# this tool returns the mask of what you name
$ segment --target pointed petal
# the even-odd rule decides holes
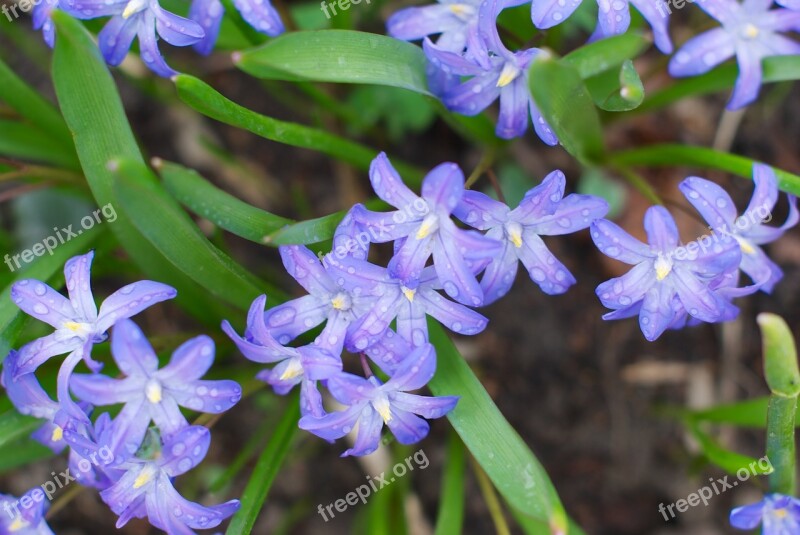
[[[143,15],[144,21],[140,23],[137,35],[138,35],[140,50],[140,56],[145,65],[158,76],[166,78],[171,78],[179,73],[170,67],[165,61],[159,49],[156,36],[155,15],[149,11],[145,11]]]
[[[460,334],[469,335],[474,335],[483,331],[488,323],[488,319],[482,315],[460,304],[446,299],[438,293],[432,290],[419,292],[416,298],[421,300],[427,314],[432,316],[449,329]]]
[[[730,522],[732,526],[738,529],[747,530],[755,529],[762,521],[764,513],[765,505],[764,501],[753,504],[733,509],[730,514]]]
[[[601,252],[608,256],[629,264],[638,264],[652,258],[652,254],[648,246],[633,237],[613,222],[603,219],[594,222],[591,226],[591,236],[595,244]]]
[[[765,293],[771,293],[777,283],[782,279],[783,275],[782,269],[768,257],[760,247],[756,246],[752,246],[748,251],[742,254],[741,266],[741,270],[751,278],[756,283],[762,283],[761,288]]]
[[[534,130],[539,138],[545,143],[550,146],[556,146],[559,141],[552,129],[543,116],[532,98],[529,101],[529,109]]]
[[[326,414],[325,416],[318,418],[308,415],[302,417],[298,424],[301,429],[308,431],[319,437],[329,441],[333,441],[346,435],[353,429],[361,414],[366,409],[366,402],[363,402],[350,407],[345,410]]]
[[[390,261],[388,267],[390,275],[406,283],[414,283],[418,280],[425,265],[432,252],[433,246],[433,238],[429,235],[419,240],[415,234],[409,236]]]
[[[473,116],[479,114],[500,97],[500,88],[496,86],[500,74],[496,68],[478,75],[450,89],[442,96],[442,100],[448,109],[457,113],[468,116]]]
[[[129,318],[155,304],[175,297],[178,293],[173,287],[160,283],[146,280],[130,284],[115,292],[105,299],[100,308],[96,326],[96,332],[102,333],[121,320]]]
[[[342,371],[342,362],[340,357],[331,353],[326,349],[312,345],[299,347],[298,351],[305,376],[312,381],[323,380],[328,379],[338,374]]]
[[[409,305],[403,302],[405,298],[397,287],[393,288],[390,287],[368,312],[352,325],[348,339],[348,349],[352,352],[364,351],[382,338],[401,308]]]
[[[215,528],[226,519],[234,514],[240,507],[239,500],[234,500],[218,505],[208,507],[186,500],[175,490],[171,482],[166,477],[160,476],[158,484],[158,492],[147,495],[147,509],[149,518],[153,525],[171,534],[180,535],[189,535],[193,533],[192,529],[202,530]]]
[[[239,384],[234,381],[226,380],[209,381],[205,380],[197,380],[183,386],[169,386],[169,392],[175,399],[179,405],[197,412],[216,414],[220,414],[227,411],[241,400],[242,390]]]
[[[358,421],[358,430],[353,447],[345,451],[341,456],[363,456],[374,452],[379,447],[381,436],[381,432],[384,423],[382,419],[375,409],[370,405],[365,407]]]
[[[73,257],[65,264],[64,271],[67,289],[70,297],[70,301],[78,316],[84,318],[90,322],[94,322],[97,317],[97,309],[91,289],[90,282],[91,266],[95,251],[91,251],[84,255]]]
[[[457,396],[432,397],[415,395],[402,392],[398,392],[392,396],[392,404],[399,410],[414,413],[428,419],[434,419],[444,416],[455,408],[459,400]]]
[[[411,353],[411,347],[404,337],[400,336],[394,331],[389,328],[378,341],[365,350],[366,355],[385,372],[390,377],[394,375],[404,358]]]
[[[404,305],[399,307],[396,320],[396,325],[397,333],[408,342],[411,346],[416,347],[422,346],[428,342],[428,323],[424,308],[421,306],[412,304]],[[407,357],[402,360],[405,361]]]
[[[652,28],[656,47],[664,54],[671,54],[673,50],[673,46],[669,34],[669,18],[666,12],[662,13],[663,9],[659,10],[658,5],[659,0],[630,0],[631,4],[639,11]]]
[[[454,163],[443,163],[434,168],[425,178],[422,184],[422,196],[429,204],[432,210],[437,212],[444,211],[449,215],[453,211],[460,201],[464,192],[464,175],[460,168]]]
[[[621,34],[627,30],[630,24],[630,13],[628,0],[598,0],[598,25],[591,39],[594,40]]]
[[[594,221],[605,216],[608,211],[608,203],[604,199],[592,195],[570,194],[561,200],[557,205],[554,213],[542,217],[527,224],[526,220],[521,221],[527,228],[540,235],[560,235],[572,233],[589,227]]]
[[[679,184],[679,188],[686,198],[714,229],[722,229],[730,227],[733,223],[737,216],[737,211],[733,201],[726,191],[713,182],[696,176],[687,178]]]
[[[652,249],[661,252],[669,252],[678,246],[679,240],[678,230],[674,220],[670,213],[662,206],[652,206],[646,211],[644,219],[644,226],[648,237],[648,241]]]
[[[114,430],[109,446],[116,459],[122,459],[134,454],[141,446],[151,420],[149,412],[145,406],[146,401],[143,397],[138,400],[126,404],[114,420],[113,426]]]
[[[194,49],[199,53],[206,56],[212,52],[218,37],[220,28],[224,13],[224,9],[220,0],[193,0],[189,12],[189,18],[197,22],[202,28],[204,32],[204,37],[194,45]]]
[[[440,223],[440,229],[434,239],[433,258],[437,274],[445,292],[451,297],[459,302],[473,306],[482,306],[484,297],[483,291],[470,268],[466,265],[462,251],[468,250],[459,248],[458,235],[464,232],[457,228],[450,219],[443,219]],[[501,244],[497,243],[495,249],[501,249]]]
[[[120,370],[128,376],[149,377],[158,367],[158,358],[149,342],[139,327],[131,320],[126,319],[121,321],[114,327],[111,338],[111,349],[112,355]]]
[[[729,110],[735,110],[743,107],[751,103],[757,98],[762,81],[763,75],[761,64],[762,56],[758,50],[745,46],[740,46],[737,50],[737,61],[739,68],[739,75],[736,81],[732,95],[726,107]]]
[[[777,178],[773,169],[769,166],[757,163],[753,165],[753,181],[755,186],[752,197],[745,212],[745,215],[750,213],[757,214],[763,219],[767,217],[772,211],[777,201],[779,191]]]
[[[637,265],[624,275],[620,277],[612,279],[601,284],[596,288],[596,293],[605,307],[613,309],[620,309],[628,307],[641,300],[656,283],[654,270],[652,262],[644,262]]]
[[[734,55],[735,51],[733,39],[727,31],[722,28],[715,28],[692,38],[683,45],[670,60],[668,69],[671,76],[676,77],[694,76],[705,73]],[[703,0],[701,7],[714,0]]]
[[[281,246],[279,249],[284,266],[289,274],[310,294],[320,297],[336,292],[338,288],[322,266],[318,257],[305,246],[292,245],[288,246]]]
[[[20,348],[19,353],[19,359],[14,371],[14,379],[18,378],[23,375],[35,372],[42,364],[54,356],[70,353],[82,346],[81,340],[77,337],[73,337],[65,339],[60,333],[54,333],[35,340]]]
[[[156,20],[156,27],[158,35],[171,45],[180,47],[194,44],[200,41],[205,35],[203,27],[195,21],[177,15],[159,7],[153,9]]]
[[[512,139],[524,135],[527,130],[531,99],[526,77],[521,75],[516,80],[500,89],[499,99],[501,103],[496,128],[496,135],[503,139]]]
[[[522,262],[531,278],[541,289],[545,293],[549,295],[555,295],[563,293],[577,281],[569,271],[549,250],[541,238],[535,232],[525,229],[522,235],[522,244],[520,248],[515,248],[516,254]]]
[[[577,8],[581,4],[581,0],[544,0],[536,0],[532,2],[532,9],[531,13],[533,22],[538,29],[547,29],[559,24],[568,18]]]
[[[418,40],[428,36],[458,29],[465,26],[464,22],[455,15],[450,5],[442,4],[436,4],[428,6],[405,8],[394,13],[387,21],[387,34],[395,38],[409,41]]]
[[[435,348],[430,344],[426,343],[416,349],[404,359],[396,374],[384,385],[383,390],[388,392],[391,391],[413,391],[421,388],[429,383],[435,373],[436,367],[436,355]]]
[[[331,309],[331,304],[312,295],[306,295],[267,310],[264,314],[264,319],[266,327],[274,338],[281,344],[286,344],[298,336],[314,328],[326,320]]]
[[[393,166],[384,152],[381,152],[371,163],[369,171],[369,178],[374,191],[381,199],[400,210],[404,210],[413,205],[418,198],[404,183],[399,174]]]
[[[566,183],[565,175],[559,170],[551,172],[543,179],[541,183],[528,191],[524,196],[518,207],[510,213],[509,219],[523,223],[528,221],[533,222],[554,213],[563,197]]]
[[[65,323],[72,321],[81,321],[70,303],[66,298],[49,286],[37,280],[25,279],[13,284],[11,290],[11,297],[14,303],[25,313],[58,329],[63,327]]]
[[[158,462],[162,470],[171,477],[176,477],[189,471],[200,464],[206,456],[210,444],[211,434],[206,427],[194,425],[185,428],[164,442],[161,458]]]
[[[423,49],[427,58],[429,63],[435,66],[447,75],[464,76],[476,76],[484,73],[484,69],[480,65],[465,58],[458,52],[446,49],[434,44],[427,38],[423,40]]]
[[[70,380],[70,389],[77,398],[97,406],[113,405],[133,400],[141,395],[141,384],[137,381],[113,379],[104,375],[73,374]]]
[[[273,37],[279,35],[285,31],[284,25],[278,12],[271,4],[269,0],[233,0],[234,5],[241,14],[244,19],[254,28],[259,31]]]
[[[205,375],[213,364],[215,348],[213,340],[209,336],[202,335],[191,339],[184,343],[175,350],[168,364],[154,374],[158,379],[165,383],[187,383],[199,379]]]
[[[49,396],[41,386],[35,375],[31,373],[19,376],[16,380],[14,378],[20,353],[12,350],[3,362],[2,379],[1,383],[14,406],[20,413],[38,418],[48,419],[52,420],[59,408],[58,404],[53,400]]]
[[[673,303],[675,292],[669,284],[662,282],[654,285],[650,288],[644,298],[639,318],[640,329],[648,341],[653,341],[659,337],[670,325],[674,320],[676,315]]]
[[[121,16],[114,16],[103,28],[98,35],[98,41],[101,52],[109,65],[116,66],[121,64],[130,50],[137,33],[139,26],[139,17],[133,17],[126,19]]]
[[[351,210],[351,214],[358,227],[366,236],[371,243],[384,243],[400,239],[412,233],[417,229],[422,218],[427,212],[427,206],[425,206],[426,213],[417,212],[413,204],[406,207],[412,209],[400,210],[388,213],[382,212],[374,212],[368,209],[361,204],[355,204]],[[347,241],[343,240],[334,250],[338,259],[348,256],[341,251],[349,252],[353,249],[357,250],[358,242],[352,236],[347,238],[350,242],[350,247],[346,246]],[[425,204],[419,197],[416,205]],[[334,254],[329,254],[324,258],[328,259]]]
[[[386,422],[399,443],[407,445],[414,444],[425,438],[429,432],[430,426],[426,421],[411,413],[391,407],[391,418]]]
[[[676,265],[673,270],[675,289],[681,302],[688,313],[692,316],[703,321],[710,322],[718,321],[726,307],[723,300],[710,291],[706,285],[681,265]]]
[[[460,202],[453,211],[453,215],[465,223],[479,230],[487,230],[493,227],[502,225],[507,220],[510,210],[508,206],[480,192],[473,190],[465,190]]]
[[[496,301],[507,294],[511,288],[515,280],[518,268],[519,261],[514,248],[510,241],[505,241],[503,252],[494,259],[487,267],[480,281],[484,294],[484,305],[488,305]]]

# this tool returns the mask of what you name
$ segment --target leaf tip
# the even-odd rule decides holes
[[[150,161],[152,167],[158,171],[159,171],[163,168],[164,164],[164,162],[161,158],[157,157],[153,157]]]

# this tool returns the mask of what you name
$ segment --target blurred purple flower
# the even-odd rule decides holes
[[[751,530],[757,528],[759,524],[763,524],[762,535],[791,535],[800,533],[800,500],[794,497],[778,494],[770,494],[765,496],[763,500],[757,503],[733,509],[730,514],[730,522],[733,527],[744,530]]]
[[[602,219],[591,224],[591,235],[599,250],[610,257],[635,266],[625,275],[600,284],[596,291],[603,305],[614,310],[602,317],[607,320],[627,318],[638,314],[641,329],[647,340],[652,341],[658,338],[666,329],[682,320],[685,313],[704,322],[715,322],[730,319],[738,310],[722,296],[716,293],[709,287],[711,282],[726,273],[735,272],[742,257],[736,241],[728,236],[722,236],[710,248],[680,246],[678,231],[673,218],[663,206],[653,206],[645,213],[644,224],[650,246],[637,240],[612,222]]]
[[[132,457],[120,467],[127,470],[115,484],[100,493],[103,500],[120,517],[116,525],[120,529],[132,518],[142,518],[146,516],[152,525],[171,534],[192,534],[194,529],[212,529],[236,512],[241,505],[235,500],[217,506],[207,507],[189,501],[182,497],[173,486],[172,479],[196,467],[205,458],[210,442],[210,432],[205,428],[198,425],[185,428],[171,438],[164,441],[163,447],[150,458]]]
[[[164,438],[169,438],[189,425],[178,406],[201,412],[219,414],[229,409],[241,399],[242,389],[237,383],[229,380],[209,381],[199,380],[210,368],[214,359],[214,343],[208,336],[199,336],[188,341],[176,349],[168,365],[159,370],[157,356],[140,329],[130,320],[123,320],[114,327],[111,344],[112,354],[119,368],[127,376],[119,381],[103,375],[73,375],[69,385],[78,398],[101,406],[125,403],[124,407],[114,421],[114,434],[110,447],[115,457],[133,453],[139,448],[151,421],[155,422]]]
[[[47,45],[53,49],[55,42],[55,28],[51,16],[53,10],[59,7],[60,0],[40,0],[35,4],[31,12],[34,30],[42,30],[43,37]]]
[[[358,456],[367,455],[375,451],[380,443],[381,431],[385,423],[401,444],[413,444],[425,438],[429,431],[429,424],[419,416],[426,418],[439,418],[453,409],[458,401],[458,397],[428,397],[406,393],[424,387],[435,374],[436,356],[432,345],[426,344],[417,348],[404,360],[396,374],[384,384],[374,375],[367,379],[344,372],[328,380],[327,385],[333,397],[347,407],[344,411],[329,413],[322,417],[304,416],[299,423],[300,427],[326,440],[333,441],[346,435],[358,424],[358,433],[353,447],[345,451],[341,456]]]
[[[212,51],[217,40],[221,23],[224,13],[224,6],[220,0],[193,0],[190,9],[189,18],[197,23],[203,28],[205,35],[199,41],[194,44],[194,48],[200,53],[206,55]],[[234,6],[248,24],[258,31],[273,37],[279,35],[285,31],[283,23],[278,12],[269,0],[233,0]]]
[[[10,495],[0,494],[0,505],[4,511],[0,515],[0,533],[12,535],[53,535],[53,532],[46,523],[44,516],[49,504],[41,488],[35,487],[18,500]],[[28,507],[23,506],[23,501],[32,505]]]
[[[483,0],[437,0],[438,4],[405,8],[393,14],[387,21],[387,34],[395,38],[410,41],[419,40],[429,36],[438,35],[436,42],[437,46],[443,50],[459,54],[467,48],[470,42],[477,39],[477,32],[479,9]]]
[[[797,30],[800,25],[800,12],[783,9],[771,10],[772,2],[768,0],[745,0],[742,4],[735,0],[704,0],[697,5],[713,18],[720,22],[723,26],[705,32],[688,40],[672,58],[669,64],[670,75],[677,77],[701,75],[735,55],[739,68],[739,75],[727,108],[733,110],[746,106],[756,99],[762,82],[762,59],[773,56],[800,54],[800,44],[777,33],[790,30]]]
[[[512,52],[505,47],[498,34],[496,20],[502,5],[498,0],[491,0],[483,3],[480,8],[479,38],[474,52],[467,57],[444,48],[426,38],[423,45],[428,60],[438,69],[449,75],[457,77],[470,77],[466,82],[446,85],[439,94],[447,108],[461,114],[471,116],[479,114],[496,100],[500,99],[500,109],[496,130],[496,135],[507,140],[521,136],[527,131],[530,116],[537,134],[547,145],[556,145],[558,140],[538,110],[530,94],[528,83],[528,70],[531,63],[543,51],[535,48]]]
[[[469,225],[480,230],[488,230],[487,237],[500,241],[504,244],[503,252],[492,259],[481,280],[487,305],[506,295],[515,280],[519,260],[523,263],[530,277],[545,293],[553,295],[565,292],[576,281],[568,269],[552,255],[540,236],[569,234],[588,227],[593,221],[606,215],[608,208],[607,202],[601,198],[588,195],[571,194],[564,198],[566,180],[562,171],[555,171],[546,176],[541,184],[527,192],[517,208],[512,210],[504,204],[476,191],[468,190],[453,214]]]
[[[796,197],[789,195],[789,215],[783,225],[777,228],[764,225],[763,222],[771,220],[772,212],[778,197],[778,183],[774,171],[768,166],[756,163],[753,167],[753,179],[755,187],[750,203],[742,216],[737,216],[736,206],[726,191],[714,183],[699,177],[689,177],[678,186],[687,199],[707,221],[714,232],[730,236],[737,241],[742,252],[740,268],[766,293],[770,293],[783,274],[780,268],[770,259],[759,246],[777,240],[787,230],[797,224],[800,219]]]
[[[395,241],[395,254],[388,265],[390,275],[400,280],[409,289],[416,289],[427,261],[432,255],[436,273],[446,293],[455,300],[471,306],[480,306],[483,302],[483,292],[475,278],[476,260],[482,259],[489,260],[501,250],[501,244],[478,233],[459,229],[449,217],[462,198],[464,191],[464,175],[455,163],[444,163],[433,169],[425,178],[422,185],[422,196],[417,196],[405,185],[385,154],[381,153],[372,163],[370,170],[370,181],[378,197],[396,208],[396,212],[378,213],[364,209],[352,211],[353,217],[363,228],[380,230],[373,233],[375,243]],[[368,287],[373,289],[376,282],[371,281]]]

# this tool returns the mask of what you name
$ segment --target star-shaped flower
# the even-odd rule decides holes
[[[755,184],[753,195],[745,212],[739,217],[733,201],[726,191],[714,183],[700,177],[688,177],[679,186],[687,199],[707,221],[714,232],[730,236],[738,242],[742,252],[740,268],[766,293],[770,293],[776,284],[782,277],[782,270],[770,259],[759,246],[777,240],[787,230],[796,225],[800,217],[797,207],[797,198],[789,194],[789,214],[784,224],[779,227],[772,227],[762,224],[770,219],[779,194],[777,179],[773,170],[768,166],[756,163],[753,167],[753,180]]]
[[[164,437],[169,438],[187,426],[188,422],[179,409],[180,406],[199,412],[217,414],[227,411],[241,399],[242,389],[236,382],[227,380],[213,381],[199,380],[210,368],[214,359],[214,343],[208,336],[199,336],[188,341],[176,349],[168,365],[159,370],[157,355],[137,325],[132,320],[124,320],[116,325],[112,333],[111,349],[114,360],[126,378],[119,380],[102,375],[73,375],[69,386],[78,398],[96,405],[126,404],[114,421],[115,431],[110,446],[116,458],[135,452],[140,446],[151,421],[155,422]]]
[[[485,304],[491,303],[504,296],[510,289],[516,276],[518,263],[522,262],[532,280],[539,285],[543,292],[553,295],[565,292],[576,281],[568,269],[552,255],[540,236],[568,234],[588,227],[593,221],[604,216],[608,210],[608,203],[601,198],[588,195],[572,194],[564,197],[566,179],[561,171],[554,171],[547,176],[540,185],[528,191],[517,208],[512,210],[504,204],[476,191],[467,191],[453,214],[466,223],[480,230],[488,230],[487,236],[503,243],[503,252],[492,259],[480,281],[486,298]]]
[[[160,450],[146,458],[132,457],[119,468],[127,470],[115,484],[100,493],[103,500],[120,517],[116,525],[119,530],[132,518],[142,518],[146,516],[152,525],[171,534],[193,534],[195,529],[212,529],[236,512],[241,506],[236,499],[220,505],[207,507],[189,501],[182,497],[173,486],[172,480],[197,466],[205,458],[210,442],[210,432],[205,428],[198,425],[185,428],[164,442]]]
[[[459,397],[427,397],[407,393],[426,386],[435,373],[436,357],[433,346],[426,344],[417,348],[404,360],[396,374],[384,384],[374,375],[367,379],[344,372],[328,380],[327,386],[333,397],[347,407],[344,411],[329,413],[322,417],[304,416],[299,423],[301,428],[329,441],[343,437],[358,425],[358,433],[353,447],[345,451],[341,456],[358,456],[367,455],[375,451],[379,444],[383,427],[386,423],[400,444],[413,444],[423,439],[429,433],[429,424],[419,416],[426,418],[438,418],[445,415],[455,407]]]
[[[12,535],[54,535],[44,519],[44,515],[49,503],[40,487],[35,487],[19,499],[0,493],[0,506],[4,510],[0,515],[0,533]],[[22,505],[23,501],[32,505],[26,508]]]
[[[778,33],[796,29],[800,24],[800,12],[783,9],[771,10],[772,2],[761,0],[745,0],[742,4],[735,0],[703,0],[697,5],[709,15],[721,23],[722,27],[712,29],[690,39],[678,50],[669,63],[669,71],[672,76],[681,77],[702,74],[735,55],[739,68],[739,75],[727,108],[733,110],[746,106],[756,99],[762,82],[762,59],[773,56],[800,54],[800,44]]]
[[[762,535],[792,535],[800,533],[800,500],[794,497],[778,494],[770,494],[765,496],[763,500],[757,503],[733,509],[730,514],[730,522],[733,527],[744,530],[753,530],[763,523]]]
[[[723,236],[707,248],[680,246],[678,231],[673,218],[663,206],[652,206],[645,214],[644,224],[650,246],[637,240],[612,222],[602,219],[591,224],[591,235],[598,248],[606,255],[634,266],[627,274],[600,284],[596,292],[602,303],[615,311],[605,315],[603,319],[619,319],[638,315],[641,329],[647,340],[653,341],[672,325],[681,320],[686,312],[693,317],[706,322],[715,322],[730,318],[738,310],[722,296],[712,290],[710,283],[724,274],[737,271],[741,256],[737,242],[728,236]]]

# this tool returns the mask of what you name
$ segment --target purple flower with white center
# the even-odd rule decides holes
[[[569,234],[588,227],[595,220],[605,216],[608,210],[608,203],[601,198],[589,195],[573,194],[564,197],[566,179],[562,171],[555,171],[546,176],[541,184],[528,191],[518,207],[512,210],[506,205],[479,192],[468,190],[453,214],[469,225],[481,230],[488,230],[487,237],[503,242],[504,249],[487,267],[481,281],[487,304],[494,302],[508,293],[515,279],[519,261],[523,263],[531,279],[538,284],[544,293],[554,295],[565,292],[576,281],[568,269],[552,255],[540,236]]]
[[[757,528],[759,524],[763,524],[761,535],[792,535],[800,533],[800,500],[790,496],[775,493],[766,495],[762,501],[749,505],[733,509],[730,514],[730,522],[733,527],[744,530],[751,530]]]
[[[379,230],[375,243],[403,240],[396,244],[395,253],[388,266],[389,273],[404,283],[407,288],[416,289],[427,261],[432,255],[436,273],[446,293],[455,300],[471,306],[480,306],[483,302],[483,292],[475,277],[475,259],[489,259],[500,251],[501,244],[476,232],[461,230],[449,217],[464,195],[464,175],[455,163],[444,163],[433,169],[425,178],[422,185],[422,196],[417,196],[406,186],[383,152],[371,163],[370,180],[378,197],[399,210],[389,213],[378,213],[365,210],[353,211],[353,216],[363,228]]]
[[[65,264],[64,272],[69,296],[69,300],[43,282],[30,279],[22,280],[12,285],[11,298],[21,310],[35,318],[48,323],[56,329],[54,333],[34,341],[21,348],[14,377],[34,372],[42,364],[54,356],[72,352],[83,358],[92,371],[98,371],[102,365],[91,359],[90,349],[92,345],[103,341],[107,338],[106,331],[117,322],[135,315],[154,304],[175,297],[176,293],[174,288],[158,282],[142,281],[130,284],[111,294],[102,304],[98,312],[90,286],[90,270],[94,253],[90,252],[84,255],[74,257]]]
[[[132,517],[141,518],[146,516],[152,525],[171,534],[193,534],[195,529],[213,529],[241,507],[237,499],[223,504],[210,507],[191,502],[182,497],[173,486],[172,479],[196,467],[205,458],[210,442],[210,432],[202,426],[192,426],[183,429],[171,438],[165,440],[160,452],[149,458],[132,457],[120,467],[127,470],[115,484],[100,493],[103,501],[120,517],[115,527],[122,528]]]
[[[169,438],[189,425],[179,407],[185,407],[194,411],[217,414],[227,411],[241,399],[242,389],[236,382],[227,380],[213,381],[199,380],[210,368],[214,359],[214,343],[208,336],[199,336],[186,342],[176,349],[168,365],[158,370],[158,357],[138,326],[132,320],[124,320],[116,325],[112,334],[111,351],[115,361],[126,378],[118,380],[102,375],[73,375],[70,386],[74,394],[80,399],[99,405],[126,404],[114,421],[115,431],[110,447],[115,456],[133,453],[139,448],[151,421],[155,422],[164,437]]]
[[[800,44],[777,33],[797,29],[800,24],[800,12],[783,9],[770,10],[772,0],[746,0],[741,4],[735,0],[704,0],[697,5],[709,15],[721,23],[722,27],[712,29],[690,39],[678,50],[669,63],[669,73],[676,77],[701,75],[735,55],[740,70],[732,95],[727,105],[728,110],[739,109],[751,103],[757,98],[763,75],[761,64],[762,59],[773,56],[800,54]]]
[[[730,236],[738,242],[742,252],[740,268],[756,283],[761,283],[760,289],[769,294],[783,275],[780,268],[770,259],[759,246],[777,240],[787,230],[797,224],[799,217],[796,197],[789,195],[789,214],[784,224],[777,228],[764,225],[765,220],[769,221],[779,193],[777,179],[773,170],[768,166],[756,163],[753,167],[753,179],[755,187],[750,203],[742,216],[737,216],[737,211],[733,201],[725,190],[714,183],[698,177],[689,177],[678,186],[689,202],[693,205],[709,224],[713,232]]]
[[[0,516],[0,533],[12,535],[54,535],[44,518],[49,502],[46,498],[41,488],[35,487],[19,499],[0,493],[0,505],[4,511]],[[23,499],[32,506],[26,508],[22,504]]]
[[[348,348],[351,352],[361,352],[382,340],[393,320],[397,322],[397,333],[414,347],[422,346],[428,342],[427,316],[430,315],[452,330],[461,334],[473,335],[482,331],[488,323],[487,318],[461,304],[448,300],[435,290],[442,289],[433,267],[426,267],[413,289],[407,287],[403,281],[392,276],[388,269],[358,259],[343,259],[332,265],[332,270],[339,270],[344,278],[352,272],[362,279],[369,279],[380,291],[381,296],[370,310],[353,325]]]
[[[627,274],[600,284],[596,292],[604,306],[615,310],[603,316],[605,320],[626,318],[638,314],[640,327],[647,340],[654,341],[687,311],[693,317],[706,322],[716,322],[729,318],[737,312],[735,307],[709,287],[710,283],[725,273],[736,271],[742,256],[736,241],[725,235],[708,247],[693,246],[680,246],[677,227],[670,213],[663,206],[653,206],[645,213],[644,224],[650,246],[640,242],[615,224],[602,218],[591,225],[591,235],[599,250],[608,256],[634,266]]]
[[[221,23],[224,13],[224,7],[220,0],[193,0],[190,9],[189,18],[197,22],[203,29],[205,33],[204,37],[193,46],[201,54],[207,55],[212,51],[217,40]],[[234,6],[248,24],[258,31],[273,37],[279,35],[285,31],[282,21],[278,12],[269,0],[233,0]]]
[[[108,64],[116,66],[122,62],[132,46],[133,41],[138,35],[140,50],[140,57],[150,70],[162,77],[172,77],[179,73],[167,65],[158,47],[158,37],[174,46],[182,47],[191,45],[201,40],[205,35],[202,27],[196,22],[164,10],[157,0],[65,0],[64,10],[80,19],[91,19],[108,16],[112,17],[98,35],[99,47]]]
[[[376,450],[380,442],[383,425],[387,425],[401,444],[413,444],[425,438],[429,431],[429,424],[419,416],[430,419],[444,416],[454,408],[458,401],[459,397],[428,397],[407,393],[421,388],[429,382],[435,373],[436,355],[432,345],[426,344],[417,348],[405,359],[395,375],[384,384],[374,375],[367,379],[347,373],[343,373],[328,380],[327,385],[332,397],[347,407],[344,411],[329,413],[320,418],[305,416],[299,422],[300,427],[326,440],[333,441],[346,435],[358,424],[358,433],[353,447],[344,452],[341,456],[357,456],[368,455]]]
[[[292,300],[268,310],[265,314],[265,324],[271,335],[281,344],[287,344],[293,339],[325,322],[325,327],[315,343],[319,347],[327,350],[331,355],[340,355],[346,339],[349,335],[351,323],[366,312],[372,305],[377,296],[366,280],[356,285],[350,285],[344,280],[336,280],[313,252],[303,246],[280,246],[280,253],[287,272],[307,291],[308,295]]]
[[[327,349],[313,345],[308,345],[296,348],[281,345],[267,329],[264,318],[264,310],[267,298],[265,294],[253,301],[249,311],[244,337],[240,337],[227,320],[222,322],[222,329],[234,342],[245,357],[256,363],[278,364],[273,368],[259,373],[258,378],[271,385],[277,394],[286,395],[296,384],[301,384],[301,407],[306,408],[315,406],[316,392],[315,381],[328,379],[342,371],[342,362],[340,356],[331,354]]]
[[[503,44],[497,32],[496,19],[501,5],[493,0],[482,3],[479,41],[484,49],[468,57],[446,50],[426,38],[423,45],[428,60],[440,70],[451,75],[471,78],[462,83],[448,85],[439,96],[448,109],[467,116],[477,115],[499,98],[500,108],[496,130],[496,135],[507,140],[521,136],[528,130],[529,115],[537,134],[547,145],[555,145],[559,141],[538,110],[530,94],[528,82],[528,71],[531,63],[543,50],[532,48],[512,53]]]

